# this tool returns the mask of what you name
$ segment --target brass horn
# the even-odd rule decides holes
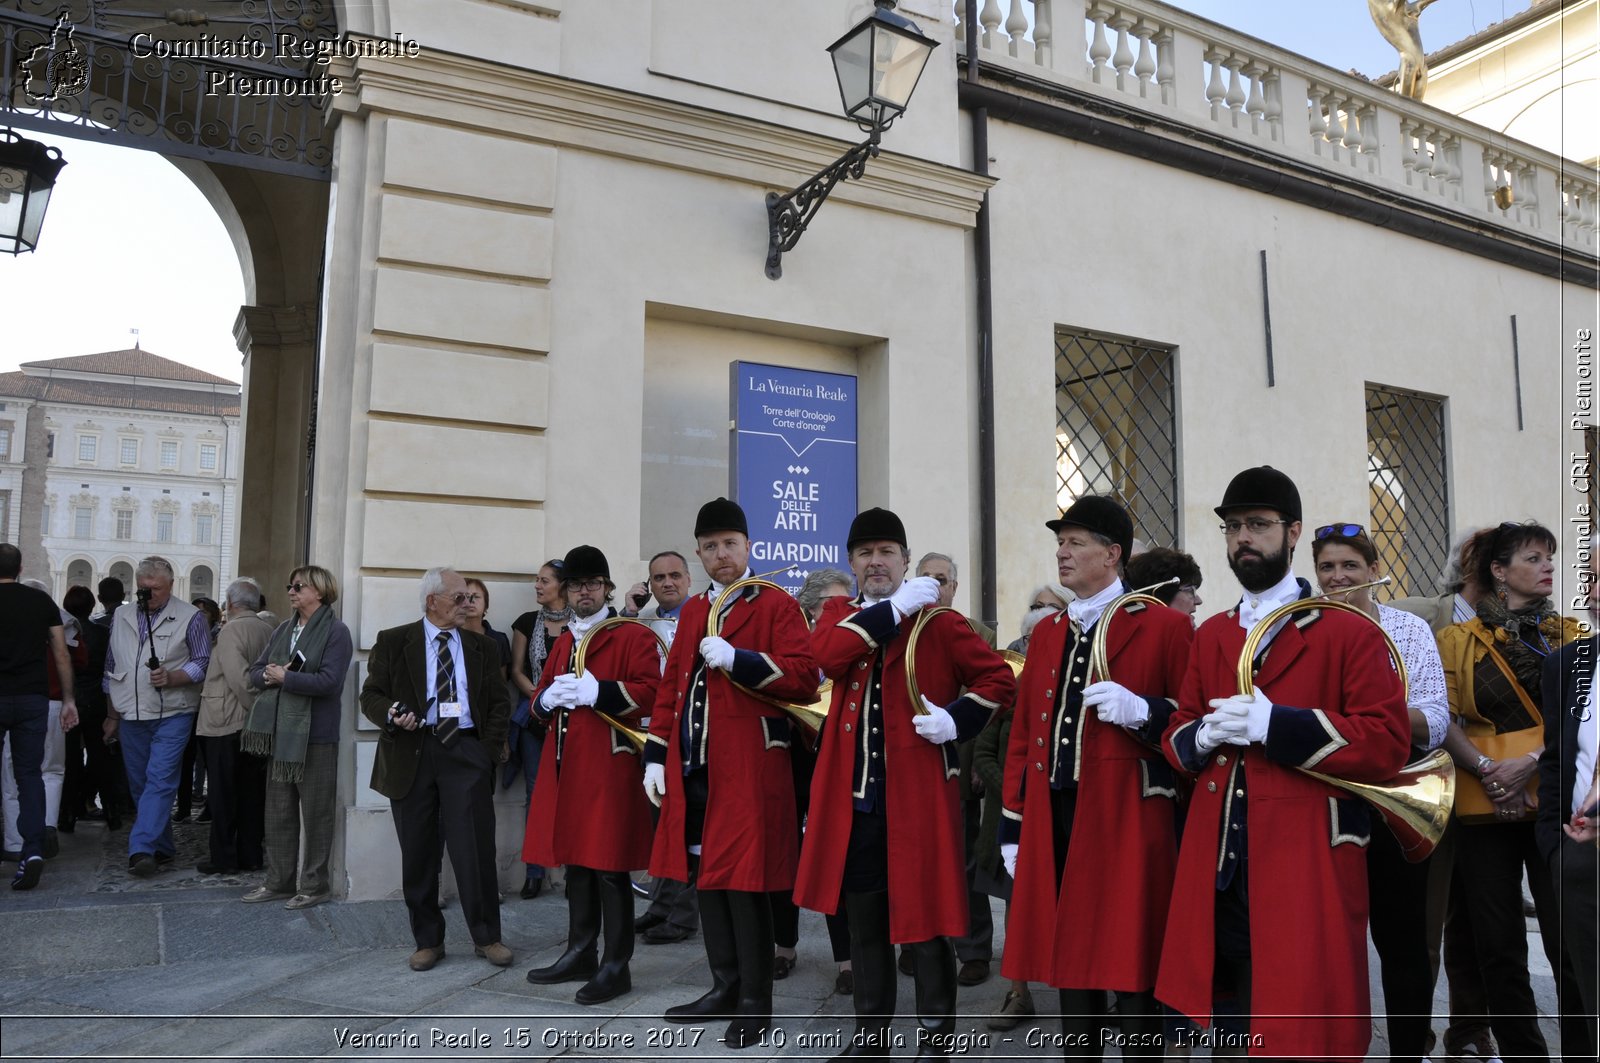
[[[906,682],[908,694],[914,715],[927,715],[916,678],[916,649],[922,630],[931,619],[941,613],[958,611],[950,607],[939,606],[920,610],[908,636],[905,653]],[[1011,651],[1003,651],[1001,655],[1012,670],[1014,677],[1020,675],[1025,659],[1022,655]],[[977,631],[970,618],[962,616],[964,620]]]
[[[645,629],[656,641],[660,655],[664,659],[668,651],[665,641],[646,622],[630,617],[624,617],[619,615],[602,620],[589,629],[579,641],[573,653],[572,664],[574,674],[581,677],[585,672],[585,661],[591,641],[596,634],[610,627],[625,624],[637,624]],[[646,732],[608,713],[595,710],[596,715],[620,734],[638,751],[642,751],[646,741]]]
[[[789,702],[766,695],[737,684],[747,694],[784,711],[814,735],[820,734],[821,727],[827,716],[832,692],[832,681],[828,680],[821,685],[814,700],[809,703]],[[746,587],[757,586],[775,590],[794,603],[796,608],[801,608],[783,587],[764,578],[789,569],[783,568],[737,580],[725,587],[712,603],[707,620],[707,637],[716,637],[720,635],[723,606],[735,593],[742,593]]]
[[[1179,582],[1179,577],[1173,576],[1163,581],[1125,593],[1112,601],[1101,614],[1100,622],[1096,625],[1091,641],[1089,679],[1110,680],[1110,670],[1108,658],[1108,634],[1113,616],[1125,606],[1138,602],[1166,607],[1166,603],[1149,592]]]
[[[1377,810],[1396,837],[1408,862],[1419,862],[1434,850],[1447,824],[1453,806],[1455,787],[1455,767],[1449,755],[1439,749],[1402,768],[1397,776],[1381,783],[1363,783],[1337,778],[1304,768],[1297,770],[1365,800]],[[1240,695],[1255,695],[1253,664],[1262,639],[1279,621],[1299,612],[1326,608],[1351,613],[1373,624],[1383,638],[1408,700],[1409,680],[1405,665],[1391,637],[1361,608],[1323,596],[1295,600],[1268,613],[1249,633],[1239,659],[1236,678]],[[1341,594],[1388,582],[1387,577],[1381,580],[1337,590]]]

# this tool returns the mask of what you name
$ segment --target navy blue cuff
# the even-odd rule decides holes
[[[593,709],[614,715],[630,712],[633,707],[623,695],[618,680],[598,680],[598,692]]]
[[[1349,743],[1333,726],[1321,710],[1273,705],[1264,751],[1267,758],[1281,764],[1312,769],[1329,755]]]
[[[890,640],[898,629],[899,623],[892,606],[887,599],[874,605],[863,608],[841,622],[839,626],[856,630],[867,640],[872,648],[876,648]]]
[[[970,695],[964,695],[946,707],[955,722],[957,730],[956,742],[964,742],[976,737],[987,725],[994,711],[993,707]]]
[[[1184,725],[1172,735],[1169,741],[1170,746],[1185,769],[1192,773],[1198,773],[1205,764],[1206,756],[1197,749],[1196,738],[1200,724],[1198,719]]]
[[[765,654],[755,651],[735,648],[734,660],[728,674],[735,683],[750,690],[759,690],[783,674]]]
[[[1143,697],[1148,707],[1148,717],[1145,723],[1139,727],[1131,730],[1136,737],[1153,746],[1159,746],[1161,737],[1165,732],[1176,707],[1166,698]]]
[[[544,702],[544,694],[548,691],[548,687],[546,691],[541,691],[538,698],[530,705],[530,711],[542,721],[548,722],[557,710]]]
[[[667,754],[667,745],[654,735],[649,735],[646,740],[642,752],[642,758],[645,765],[655,764],[664,766]]]
[[[999,821],[997,839],[997,844],[1001,845],[1014,844],[1019,844],[1022,824],[1021,819],[1014,819],[1003,815]]]

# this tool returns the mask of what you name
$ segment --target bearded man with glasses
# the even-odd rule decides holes
[[[437,895],[442,849],[448,848],[475,953],[497,966],[511,966],[513,953],[501,940],[495,857],[495,823],[492,796],[493,751],[503,750],[510,716],[509,694],[499,673],[500,651],[492,639],[461,628],[468,596],[466,581],[454,570],[447,567],[428,570],[419,587],[423,618],[379,633],[370,655],[360,701],[362,713],[381,729],[370,786],[390,801],[401,852],[403,892],[416,945],[408,964],[415,971],[428,971],[444,957],[444,922]]]
[[[1228,1038],[1205,1037],[1214,1048],[1247,1046],[1250,1056],[1362,1060],[1370,1043],[1366,852],[1372,832],[1371,809],[1363,801],[1296,768],[1359,782],[1380,782],[1395,775],[1408,757],[1410,731],[1403,690],[1376,624],[1340,610],[1298,612],[1275,626],[1253,663],[1253,693],[1240,695],[1236,678],[1247,637],[1274,609],[1312,593],[1291,571],[1292,552],[1302,530],[1298,488],[1284,473],[1264,465],[1233,477],[1218,508],[1231,568],[1246,592],[1238,605],[1199,626],[1175,712],[1161,743],[1170,763],[1196,779],[1183,836],[1156,990],[1156,998],[1206,1026],[1212,1024],[1215,985],[1232,990],[1247,1029]]]

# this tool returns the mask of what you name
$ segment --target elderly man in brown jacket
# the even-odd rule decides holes
[[[248,685],[247,671],[270,639],[275,624],[256,612],[262,597],[260,588],[252,579],[240,578],[229,585],[225,597],[225,621],[217,637],[202,688],[196,732],[200,738],[206,762],[208,785],[207,803],[211,814],[210,859],[197,865],[202,874],[222,874],[259,869],[263,864],[264,803],[267,760],[241,751],[240,736],[257,691]]]

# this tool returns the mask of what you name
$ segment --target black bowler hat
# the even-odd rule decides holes
[[[562,564],[561,577],[563,581],[581,581],[594,578],[601,578],[610,583],[611,578],[608,562],[602,551],[590,545],[581,545],[573,548],[566,554]]]
[[[1105,537],[1121,547],[1120,561],[1125,564],[1131,554],[1133,535],[1133,524],[1126,510],[1111,498],[1097,495],[1086,495],[1076,500],[1058,519],[1047,521],[1045,526],[1053,532],[1059,532],[1067,526],[1081,527]]]
[[[1296,485],[1286,474],[1270,466],[1265,465],[1242,471],[1231,480],[1224,494],[1222,502],[1215,510],[1217,516],[1225,518],[1228,510],[1262,508],[1274,510],[1291,523],[1302,520],[1301,498]]]
[[[858,514],[851,524],[847,538],[847,551],[853,549],[856,544],[867,541],[894,541],[904,549],[908,548],[907,538],[903,522],[893,511],[875,507]]]
[[[701,506],[698,513],[693,534],[696,539],[706,535],[718,532],[733,531],[748,536],[748,526],[745,513],[738,504],[724,497],[719,497]]]

